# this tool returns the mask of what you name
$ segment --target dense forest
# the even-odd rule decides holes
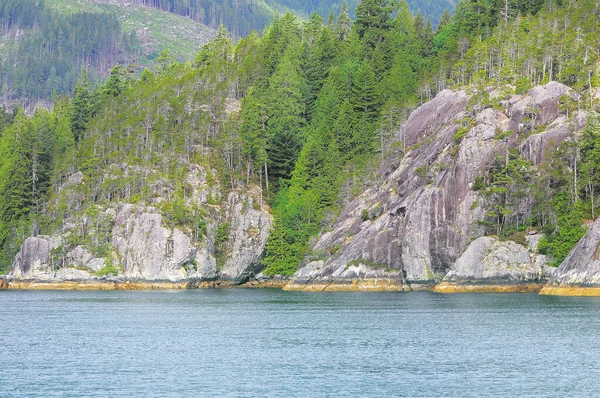
[[[497,87],[508,95],[526,92],[535,85],[555,79],[575,89],[578,100],[565,97],[560,106],[569,118],[579,110],[597,111],[593,88],[600,86],[597,71],[600,10],[595,1],[524,0],[497,2],[463,0],[458,3],[454,17],[446,13],[435,30],[420,14],[412,15],[406,2],[397,3],[387,0],[365,0],[358,5],[354,21],[346,7],[327,21],[315,13],[304,23],[289,13],[275,19],[261,37],[255,32],[235,42],[223,26],[215,39],[202,48],[192,63],[179,64],[164,56],[155,71],[145,70],[138,79],[118,64],[103,85],[92,85],[84,70],[70,98],[58,98],[53,112],[39,110],[30,118],[20,110],[2,112],[0,147],[0,236],[2,267],[8,268],[24,237],[60,230],[77,213],[96,221],[98,207],[115,202],[159,205],[170,222],[201,233],[206,214],[186,205],[187,186],[180,176],[189,162],[215,166],[222,187],[242,186],[252,181],[261,186],[276,218],[263,261],[266,273],[290,275],[310,255],[310,240],[329,226],[345,202],[369,185],[370,177],[381,160],[389,156],[401,157],[406,149],[391,138],[411,110],[445,88],[469,88],[474,106],[496,106],[487,96],[486,88]],[[600,165],[600,123],[591,116],[585,130],[564,143],[539,166],[534,166],[516,151],[504,154],[486,174],[478,178],[475,189],[485,196],[487,233],[513,239],[528,228],[539,228],[547,235],[539,247],[558,264],[583,234],[583,220],[596,218],[600,183],[595,171]],[[85,222],[68,244],[108,245],[101,223]],[[87,183],[75,195],[62,187],[76,170],[84,173]],[[471,124],[467,117],[455,140],[460,140]]]
[[[50,10],[43,1],[31,0],[3,0],[0,4],[0,21],[3,35],[18,37],[16,45],[9,48],[9,52],[3,56],[5,60],[0,68],[0,82],[5,101],[12,99],[26,99],[30,103],[34,103],[41,99],[52,99],[53,95],[70,93],[76,84],[82,66],[99,75],[106,73],[117,62],[128,63],[133,62],[140,56],[140,44],[135,32],[123,33],[120,23],[115,15],[99,13],[77,13],[65,16]]]
[[[329,15],[339,15],[345,3],[353,19],[358,0],[350,0],[346,2],[339,0],[313,1],[305,0],[300,1],[280,0],[226,0],[220,1],[198,0],[135,0],[133,4],[141,4],[158,8],[162,10],[182,15],[215,28],[222,24],[230,31],[234,39],[247,35],[254,30],[259,32],[273,20],[273,16],[277,14],[282,15],[288,11],[305,18],[314,12],[316,12],[326,19]],[[408,4],[410,9],[415,12],[419,12],[431,20],[435,27],[445,10],[453,8],[453,3],[446,0],[409,0]]]
[[[124,31],[116,14],[108,12],[76,12],[65,15],[53,9],[43,1],[31,0],[5,0],[0,3],[0,21],[5,43],[0,53],[4,61],[0,69],[0,85],[5,102],[13,100],[24,103],[28,108],[41,100],[50,101],[55,94],[69,93],[74,88],[82,66],[86,67],[92,81],[102,79],[114,64],[145,63],[148,54],[144,54],[143,46],[135,30]],[[173,1],[155,1],[137,0],[134,4],[144,5],[190,18],[195,21],[217,28],[221,24],[225,25],[234,39],[250,34],[254,30],[261,32],[273,19],[274,15],[289,10],[307,16],[315,10],[325,17],[332,12],[341,13],[344,7],[353,19],[357,1],[353,0],[347,6],[341,2],[321,2],[241,1],[227,1],[219,2],[199,0]],[[432,18],[434,27],[445,9],[452,7],[444,0],[426,2],[420,1],[410,5]]]

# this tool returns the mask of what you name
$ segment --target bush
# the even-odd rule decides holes
[[[361,219],[363,222],[368,220],[369,218],[369,213],[367,209],[363,209],[361,213]]]
[[[508,239],[526,247],[528,247],[528,242],[526,238],[526,236],[524,232],[513,232],[508,238]]]
[[[96,271],[95,275],[99,277],[113,276],[117,276],[118,274],[118,270],[111,264],[107,264],[101,268],[97,271]]]
[[[481,176],[477,176],[474,181],[472,188],[473,191],[478,191],[482,190],[486,188],[486,184],[484,178]]]

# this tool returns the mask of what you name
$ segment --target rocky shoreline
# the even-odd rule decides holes
[[[288,278],[281,277],[252,279],[243,284],[235,284],[230,281],[214,280],[160,281],[129,280],[121,279],[73,280],[51,280],[31,279],[27,280],[9,279],[0,277],[0,290],[132,290],[175,290],[241,288],[260,289],[281,289],[285,291],[308,292],[408,292],[429,291],[442,294],[473,293],[538,293],[543,295],[600,297],[600,286],[594,285],[559,285],[552,283],[532,282],[480,281],[470,281],[452,282],[443,280],[436,284],[415,283],[411,284],[404,284],[396,280],[388,280],[384,279],[376,280],[355,278],[351,280],[333,280],[328,282],[306,283],[298,283]]]
[[[458,283],[443,281],[437,284],[403,284],[395,280],[365,280],[355,279],[347,281],[332,281],[328,283],[313,283],[299,284],[284,278],[262,279],[253,279],[243,284],[237,285],[230,282],[217,280],[205,281],[192,280],[175,282],[171,281],[115,280],[108,279],[88,280],[10,280],[0,277],[0,289],[7,290],[178,290],[232,288],[271,288],[289,291],[314,292],[404,292],[431,291],[442,294],[463,293],[538,293],[546,295],[573,296],[600,296],[600,286],[553,286],[540,283],[486,283],[480,282]]]
[[[539,283],[508,283],[504,284],[500,283],[453,283],[443,281],[436,285],[433,291],[437,293],[442,293],[446,294],[455,293],[539,293],[544,287],[544,285]]]
[[[362,279],[357,278],[349,280],[342,280],[320,281],[313,283],[300,283],[292,281],[284,286],[282,290],[291,291],[318,292],[357,292],[361,291],[366,292],[390,292],[413,291],[410,286],[395,279]]]
[[[230,281],[218,280],[194,280],[194,279],[179,281],[157,280],[104,279],[100,278],[92,280],[86,279],[77,280],[41,279],[9,279],[0,277],[0,290],[180,290],[203,289],[234,288],[275,288],[282,289],[288,281],[284,279],[275,278],[266,280],[258,280],[254,279],[242,284],[235,284]]]

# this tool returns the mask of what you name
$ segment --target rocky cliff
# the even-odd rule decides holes
[[[481,93],[445,90],[414,111],[396,134],[394,147],[403,149],[399,153],[384,160],[378,172],[379,180],[347,204],[329,229],[314,242],[313,249],[321,258],[303,265],[285,287],[289,290],[407,290],[430,289],[443,279],[446,284],[540,284],[546,276],[545,258],[534,251],[512,242],[502,242],[486,237],[482,221],[486,218],[485,198],[475,185],[476,179],[486,175],[493,163],[510,149],[516,150],[535,165],[540,164],[548,152],[585,125],[585,115],[581,113],[568,117],[560,111],[558,104],[563,95],[574,96],[567,86],[552,82],[533,89],[526,95],[504,96],[499,90],[486,92],[487,101],[480,100]],[[175,184],[158,175],[147,189],[154,193],[150,202],[142,204],[111,200],[106,207],[98,204],[82,209],[86,195],[129,175],[152,175],[152,170],[138,170],[133,165],[114,164],[107,168],[101,181],[89,181],[83,172],[75,172],[60,188],[58,203],[68,208],[68,216],[55,234],[29,238],[23,244],[9,276],[9,280],[95,280],[106,277],[111,280],[169,282],[222,280],[234,284],[244,283],[261,270],[260,261],[272,222],[269,207],[263,202],[260,188],[253,185],[224,190],[214,177],[217,171],[195,164],[186,164],[183,179],[186,188],[182,205],[188,217],[193,208],[195,220],[178,223],[173,199]]]
[[[487,92],[491,101],[486,105],[469,92],[445,90],[413,112],[395,137],[398,146],[406,149],[404,155],[383,161],[378,182],[347,204],[329,231],[320,236],[313,248],[315,252],[328,253],[332,247],[339,248],[334,254],[320,261],[307,264],[298,271],[287,289],[306,290],[315,286],[330,288],[375,283],[382,289],[413,289],[431,286],[443,278],[461,256],[470,243],[485,233],[480,223],[484,218],[483,198],[473,187],[476,178],[485,175],[496,158],[515,148],[535,164],[541,162],[545,151],[567,139],[571,131],[584,127],[585,115],[569,119],[559,111],[558,101],[564,94],[573,95],[565,85],[553,82],[533,89],[526,95],[516,95],[502,99],[499,91]]]
[[[190,207],[203,209],[202,226],[196,232],[187,226],[173,225],[168,219],[167,208],[160,208],[161,200],[156,201],[156,206],[144,206],[137,204],[115,203],[103,208],[96,206],[65,221],[62,230],[55,235],[31,237],[25,240],[8,276],[9,280],[84,281],[108,280],[113,281],[167,281],[171,282],[220,280],[234,284],[243,283],[260,270],[260,261],[272,222],[272,218],[268,206],[262,201],[260,188],[254,186],[232,190],[223,203],[213,204],[211,197],[220,195],[220,187],[210,187],[206,180],[206,169],[193,164],[186,179],[192,188],[188,201]],[[77,186],[85,184],[85,176],[79,172],[72,176],[62,188],[62,193],[71,207],[77,208],[80,190]]]
[[[553,273],[547,286],[542,290],[541,294],[574,295],[591,295],[596,296],[600,295],[600,217],[590,226],[585,235],[557,269]]]

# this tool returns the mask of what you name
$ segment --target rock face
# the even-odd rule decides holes
[[[22,245],[20,251],[16,256],[10,276],[15,278],[28,279],[36,277],[47,277],[52,276],[53,272],[52,255],[52,251],[57,245],[56,241],[51,237],[47,236],[39,236],[27,238]]]
[[[342,267],[338,268],[331,274],[327,274],[323,271],[328,271],[324,261],[320,261],[312,262],[298,271],[294,276],[293,281],[285,286],[283,290],[314,291],[395,291],[411,290],[411,287],[405,285],[403,275],[401,270],[387,268],[370,263],[365,264],[359,260]]]
[[[231,192],[227,198],[226,209],[227,219],[230,220],[227,244],[229,254],[220,272],[220,279],[231,281],[236,284],[245,282],[251,277],[255,276],[261,269],[260,261],[263,255],[270,228],[273,222],[272,216],[263,208],[264,204],[260,200],[261,192],[255,188],[250,195],[243,195],[238,192]]]
[[[438,286],[436,286],[436,291],[440,292],[473,291],[477,285],[489,290],[491,286],[502,286],[499,291],[507,291],[507,287],[512,285],[515,290],[519,290],[518,285],[542,284],[545,280],[547,261],[546,257],[536,252],[539,236],[533,236],[528,238],[532,244],[527,248],[512,241],[501,241],[492,237],[480,237],[470,244],[460,258],[452,265],[451,269]]]
[[[112,274],[110,278],[120,281],[176,282],[185,281],[210,281],[221,279],[234,284],[243,283],[260,270],[260,261],[273,220],[268,206],[260,200],[261,190],[254,186],[231,190],[225,203],[221,205],[208,204],[209,200],[220,194],[217,189],[207,189],[206,170],[194,164],[185,181],[191,189],[188,201],[190,206],[204,208],[205,231],[200,234],[184,228],[169,226],[164,215],[158,207],[116,203],[105,209],[96,208],[94,219],[84,216],[66,221],[61,233],[54,236],[41,236],[28,238],[23,244],[13,264],[8,280],[81,281],[98,280]],[[79,234],[78,226],[89,230],[94,222],[100,224],[107,230],[105,249],[98,255],[98,246],[80,244],[74,247],[59,244]],[[79,202],[79,194],[74,187],[85,182],[83,174],[79,171],[63,184],[63,190],[73,189],[74,193],[67,192],[67,202],[75,208]],[[216,248],[217,230],[227,231],[227,239]],[[223,263],[218,264],[219,257]]]
[[[461,256],[470,242],[482,236],[484,231],[478,222],[485,218],[481,197],[472,188],[476,178],[485,174],[498,155],[506,153],[507,148],[520,148],[531,152],[531,159],[542,161],[539,155],[550,141],[557,145],[568,137],[569,131],[566,119],[561,119],[557,104],[560,97],[570,92],[566,86],[553,82],[541,87],[537,87],[525,96],[516,96],[500,103],[504,109],[493,107],[469,109],[470,96],[467,92],[445,90],[413,112],[395,137],[398,146],[407,148],[404,157],[385,161],[379,172],[381,176],[378,182],[347,204],[329,231],[320,236],[313,248],[314,253],[335,253],[319,262],[306,265],[297,272],[289,286],[298,289],[339,281],[345,283],[351,279],[360,282],[388,278],[408,288],[431,286],[443,278],[451,267]],[[546,127],[540,136],[523,145],[518,138],[522,131],[542,126]],[[360,271],[352,268],[352,264],[361,264]],[[497,138],[500,132],[504,138]]]
[[[573,295],[600,295],[600,218],[598,218],[589,228],[585,235],[579,242],[558,268],[553,272],[547,287],[542,290],[542,293],[550,294]]]
[[[192,243],[191,238],[177,228],[169,229],[162,225],[162,215],[154,208],[141,208],[131,205],[124,205],[116,217],[112,235],[112,245],[117,253],[124,271],[125,276],[136,279],[153,280],[169,280],[176,281],[187,277],[200,278],[214,278],[216,274],[216,265],[214,257],[203,256]],[[184,268],[187,264],[189,273]]]

